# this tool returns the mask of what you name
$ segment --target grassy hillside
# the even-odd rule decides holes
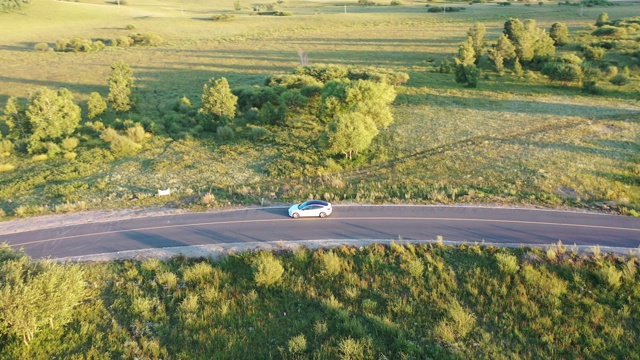
[[[595,249],[591,253],[579,255],[559,244],[546,251],[522,249],[510,250],[481,246],[403,245],[393,244],[389,246],[346,247],[330,250],[280,250],[275,256],[265,252],[232,255],[220,260],[175,258],[169,261],[150,260],[81,264],[88,290],[87,299],[76,307],[67,326],[53,328],[43,326],[27,348],[16,336],[0,337],[0,357],[7,359],[86,358],[103,359],[120,358],[176,359],[189,358],[228,359],[248,358],[315,359],[454,359],[477,358],[505,359],[522,358],[635,358],[640,350],[637,340],[640,329],[639,315],[637,258],[604,256]]]
[[[343,3],[288,1],[275,7],[294,15],[283,17],[252,15],[251,4],[240,1],[241,9],[236,12],[233,1],[210,2],[132,1],[125,6],[95,1],[72,2],[36,2],[16,13],[0,14],[4,27],[11,30],[0,33],[0,105],[11,95],[24,99],[41,86],[69,88],[82,105],[94,90],[106,97],[111,63],[121,59],[133,67],[140,104],[137,113],[107,115],[103,120],[108,124],[116,118],[163,125],[137,154],[118,158],[88,152],[101,144],[100,140],[81,139],[77,161],[55,158],[40,162],[18,151],[0,160],[15,169],[0,173],[0,208],[7,217],[88,209],[165,205],[201,207],[205,192],[216,195],[215,205],[285,202],[315,196],[334,201],[446,203],[469,202],[533,203],[548,206],[579,206],[612,208],[634,214],[640,204],[638,141],[639,115],[637,65],[612,53],[607,61],[632,69],[631,83],[621,87],[602,81],[603,95],[582,94],[579,84],[551,83],[539,73],[527,72],[523,77],[486,71],[477,89],[465,89],[453,81],[453,75],[436,72],[438,63],[453,56],[474,21],[487,25],[487,41],[495,41],[507,18],[534,19],[545,29],[558,20],[568,25],[576,42],[559,49],[560,53],[577,51],[580,38],[586,39],[599,13],[606,11],[613,20],[637,10],[637,6],[591,7],[561,6],[550,2],[543,5],[446,4],[466,7],[465,11],[453,13],[427,13],[425,3],[407,1],[401,6],[360,6],[350,1],[345,15]],[[333,64],[381,67],[410,74],[409,82],[397,88],[398,96],[394,105],[395,124],[379,134],[370,150],[350,162],[324,156],[304,145],[318,136],[304,119],[282,128],[272,127],[273,141],[256,143],[240,135],[233,141],[219,141],[214,132],[194,132],[195,121],[173,112],[174,104],[184,95],[198,108],[203,84],[211,77],[226,77],[232,87],[262,84],[266,75],[290,72],[300,64],[299,51],[303,51],[311,64]],[[56,40],[72,38],[110,39],[134,33],[155,33],[167,41],[159,47],[106,48],[94,53],[38,52],[33,46],[43,42],[54,48]],[[220,22],[210,20],[212,14],[236,14],[234,21]],[[172,187],[175,193],[169,198],[155,198],[156,189]]]

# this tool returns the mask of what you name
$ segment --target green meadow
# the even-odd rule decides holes
[[[584,94],[577,83],[551,82],[538,72],[526,71],[523,76],[485,69],[476,89],[456,85],[453,74],[437,72],[437,64],[453,57],[471,25],[480,21],[487,27],[486,43],[494,43],[508,18],[535,19],[539,27],[548,29],[554,21],[566,24],[574,42],[558,49],[558,53],[577,51],[581,42],[595,41],[589,35],[599,14],[606,11],[611,19],[620,19],[639,8],[633,5],[602,7],[563,6],[550,2],[501,6],[494,4],[439,4],[467,8],[462,12],[428,13],[424,2],[407,2],[398,6],[362,6],[352,3],[289,1],[274,6],[292,16],[253,16],[252,4],[239,1],[240,10],[234,10],[234,2],[133,2],[123,5],[94,1],[72,2],[35,2],[15,12],[1,14],[4,31],[0,35],[0,104],[12,96],[25,100],[38,87],[68,88],[84,108],[91,91],[107,97],[110,63],[122,59],[135,73],[136,112],[104,115],[105,125],[117,118],[162,125],[163,132],[156,130],[140,152],[124,157],[87,155],[91,162],[82,167],[83,151],[100,146],[100,139],[81,138],[76,161],[54,156],[41,161],[17,150],[0,160],[9,171],[0,172],[0,207],[6,217],[106,208],[173,206],[200,209],[207,206],[249,205],[287,202],[308,197],[321,197],[331,201],[435,203],[497,203],[604,208],[635,215],[640,201],[638,142],[638,64],[613,52],[604,59],[630,69],[630,83],[620,87],[601,80],[601,95]],[[310,65],[370,66],[408,73],[410,81],[396,88],[397,96],[392,108],[395,122],[376,137],[370,148],[351,161],[323,155],[310,144],[319,137],[304,118],[283,127],[267,128],[275,140],[255,143],[239,136],[234,141],[219,141],[212,130],[193,134],[193,120],[176,116],[173,107],[184,95],[198,108],[203,85],[210,78],[225,77],[232,88],[262,84],[269,75],[290,73],[301,64],[301,53]],[[61,38],[111,39],[133,33],[154,33],[166,41],[157,47],[109,47],[93,52],[35,51],[35,44],[46,43],[52,50]],[[213,14],[234,14],[233,21],[211,21]],[[171,197],[155,197],[157,189],[173,188]],[[215,195],[215,201],[201,201],[206,192]]]

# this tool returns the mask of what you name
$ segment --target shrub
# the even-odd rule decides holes
[[[613,265],[607,264],[598,271],[598,275],[604,284],[605,284],[611,288],[615,289],[621,286],[622,280],[623,272],[619,270]]]
[[[34,46],[34,49],[41,52],[45,52],[51,50],[48,44],[46,43],[39,43]]]
[[[391,0],[390,5],[393,6],[399,6],[404,4],[399,0]]]
[[[89,97],[87,104],[88,112],[87,116],[89,119],[93,119],[96,117],[105,113],[107,109],[107,104],[100,94],[96,92],[92,92]]]
[[[62,148],[66,151],[71,151],[77,147],[79,143],[78,139],[74,137],[70,137],[63,139],[61,143]]]
[[[214,21],[231,21],[235,19],[235,15],[231,14],[215,14],[210,18]]]
[[[304,334],[300,334],[291,338],[288,342],[288,349],[290,353],[294,354],[303,353],[307,348],[307,343],[306,338]]]
[[[622,86],[626,85],[630,82],[630,78],[626,75],[621,73],[618,73],[618,74],[614,76],[609,80],[611,84],[618,86]]]
[[[499,253],[495,255],[498,266],[501,271],[507,274],[514,274],[518,272],[519,268],[518,261],[514,255],[508,254]]]
[[[284,268],[279,259],[275,258],[272,253],[262,252],[254,261],[252,265],[254,276],[254,280],[257,285],[260,286],[268,287],[275,284],[280,281],[284,272]]]
[[[0,285],[0,308],[2,312],[0,319],[0,327],[4,335],[14,336],[21,339],[27,347],[34,338],[34,335],[44,328],[59,328],[72,320],[75,307],[87,298],[87,292],[83,278],[84,273],[80,265],[66,264],[61,264],[51,261],[33,261],[22,252],[15,252],[6,243],[0,246],[0,255],[3,281]]]
[[[0,172],[6,172],[11,171],[15,169],[15,166],[11,164],[0,164]]]
[[[344,267],[342,258],[338,254],[333,251],[328,251],[326,252],[318,253],[318,256],[320,265],[321,273],[326,276],[330,277],[334,277],[340,273]]]
[[[14,148],[14,144],[9,140],[0,140],[0,157],[6,156],[4,155],[7,154],[11,154],[12,151],[13,153]]]
[[[428,6],[428,10],[427,11],[432,13],[449,12],[460,12],[466,10],[466,8],[464,7],[446,7],[434,6],[426,5]]]
[[[132,24],[128,24],[127,26],[126,24],[126,29],[128,30],[132,30],[136,29],[136,26]]]
[[[216,196],[209,192],[208,192],[202,196],[201,200],[201,204],[205,206],[209,206],[214,205],[216,201],[215,197]]]
[[[606,52],[605,48],[597,47],[585,46],[582,51],[584,56],[586,60],[593,61],[602,61]]]
[[[271,16],[290,16],[294,15],[290,12],[286,11],[261,11],[256,13],[258,14],[256,15]]]
[[[541,71],[542,74],[548,76],[549,79],[553,81],[560,81],[566,83],[581,81],[583,77],[583,73],[581,67],[577,64],[566,63],[558,62],[549,62],[544,65]]]
[[[593,31],[592,35],[600,37],[619,38],[621,38],[627,36],[627,31],[625,28],[621,28],[607,25],[600,27]]]
[[[263,87],[254,86],[250,87],[244,87],[235,89],[231,92],[238,97],[237,104],[238,108],[244,111],[251,108],[260,108],[268,102],[271,103],[277,103],[278,95],[272,87]],[[272,83],[270,79],[267,79],[268,85]],[[276,84],[278,80],[274,80],[274,84]],[[275,77],[270,78],[274,79]]]
[[[604,25],[608,24],[609,18],[609,17],[608,13],[600,13],[596,21],[595,25],[599,27]]]
[[[251,128],[251,139],[255,142],[263,140],[270,134],[268,130],[262,127],[254,126],[252,127]]]
[[[304,87],[311,86],[320,86],[323,84],[313,77],[305,74],[285,74],[281,75],[275,75],[267,78],[265,82],[267,86],[282,86],[288,89],[300,89]]]
[[[116,155],[126,155],[134,153],[141,149],[141,145],[133,141],[129,138],[121,135],[115,130],[112,128],[108,128],[103,131],[100,137],[104,141],[109,143],[111,152]]]
[[[129,47],[134,44],[134,40],[131,37],[127,36],[122,36],[115,38],[113,41],[113,45],[117,46],[118,47],[125,47],[125,48]]]
[[[66,152],[63,157],[64,157],[65,160],[75,160],[77,157],[77,153],[75,152]]]
[[[188,283],[195,284],[204,284],[212,278],[214,274],[214,268],[207,262],[200,262],[184,270],[183,275],[183,280]]]
[[[470,88],[476,88],[481,74],[481,70],[477,68],[475,64],[460,64],[456,66],[455,75],[455,82],[463,84]]]
[[[128,138],[137,143],[141,143],[145,138],[146,133],[144,129],[141,124],[137,123],[132,127],[130,127],[126,129],[126,133]]]
[[[176,111],[182,113],[187,113],[191,111],[193,107],[191,101],[185,96],[184,96],[179,100],[178,100],[174,106],[174,111]]]
[[[411,257],[403,260],[403,267],[412,277],[416,279],[420,279],[423,275],[425,268],[424,262],[419,258],[415,258]]]
[[[89,39],[77,37],[70,40],[64,39],[58,40],[56,43],[56,50],[63,52],[89,52],[101,50],[105,47],[103,41],[95,41],[95,42]]]
[[[230,140],[234,138],[234,133],[233,129],[229,126],[218,126],[216,130],[217,137],[222,141]]]
[[[498,2],[497,4],[500,6],[510,6],[512,5],[511,2]]]
[[[294,72],[295,74],[311,76],[322,83],[325,83],[333,80],[337,80],[346,78],[350,70],[347,67],[339,65],[315,65],[313,66],[304,66],[296,68]]]
[[[338,347],[340,354],[340,359],[345,360],[366,359],[364,344],[361,342],[350,337],[349,338],[343,339],[339,342]]]
[[[142,34],[137,34],[128,36],[133,40],[133,45],[150,46],[157,46],[161,45],[166,41],[162,37],[157,34],[153,33],[146,33]]]

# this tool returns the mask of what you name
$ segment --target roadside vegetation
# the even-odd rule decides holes
[[[419,245],[393,243],[387,245],[310,250],[304,248],[234,254],[217,260],[177,258],[169,260],[118,261],[109,263],[51,264],[44,266],[4,246],[0,258],[0,357],[5,359],[84,358],[119,358],[176,359],[180,358],[387,359],[437,358],[442,359],[486,358],[499,359],[524,358],[634,358],[640,350],[637,338],[640,331],[638,257],[602,254],[597,247],[581,254],[559,243],[546,249],[504,249],[474,244],[453,247],[436,243]],[[52,278],[58,286],[43,286]],[[47,296],[34,296],[46,288]]]

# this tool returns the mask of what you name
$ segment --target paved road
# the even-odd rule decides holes
[[[334,215],[324,219],[290,219],[285,208],[262,208],[210,213],[196,213],[148,217],[59,227],[0,235],[0,242],[7,242],[15,248],[22,247],[33,258],[49,257],[53,258],[70,257],[144,249],[230,243],[332,239],[377,239],[432,240],[441,235],[445,241],[454,241],[538,244],[549,244],[562,240],[563,244],[594,245],[633,248],[640,247],[640,219],[627,217],[577,212],[565,212],[529,209],[431,206],[334,206]]]

